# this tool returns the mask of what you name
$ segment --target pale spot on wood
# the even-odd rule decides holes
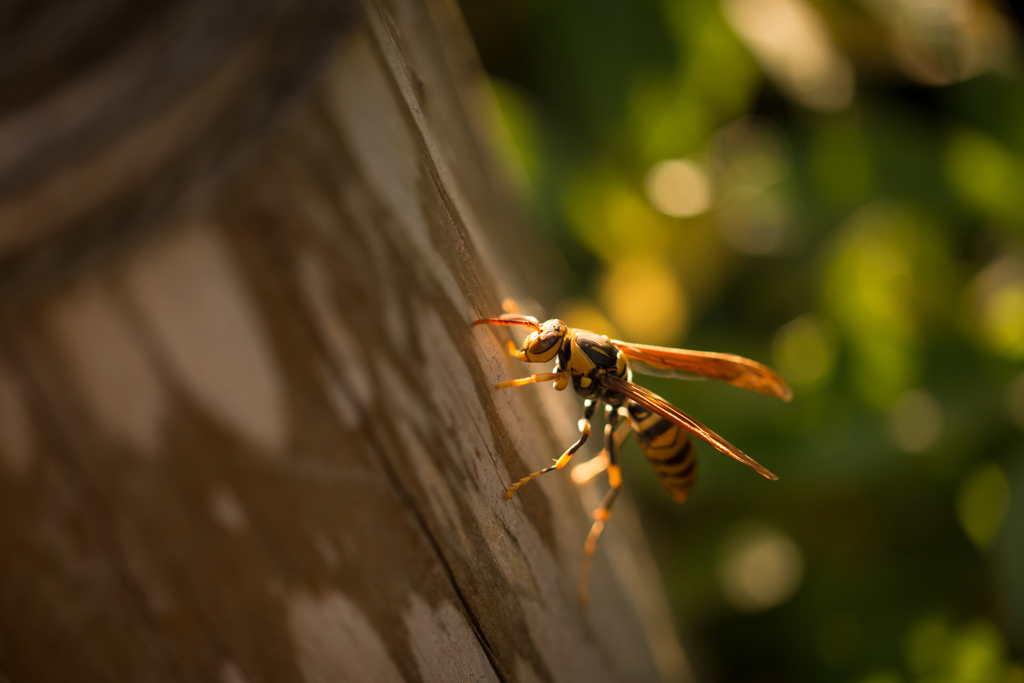
[[[243,506],[232,490],[225,486],[220,486],[211,493],[209,503],[210,511],[215,521],[227,530],[239,534],[248,528],[248,520]]]
[[[306,683],[333,683],[337,681],[359,681],[363,683],[401,683],[404,678],[388,651],[382,638],[356,604],[344,595],[333,591],[321,596],[315,596],[302,592],[291,595],[287,601],[287,623],[297,657],[298,666]]]
[[[250,683],[250,680],[238,664],[230,660],[225,660],[220,667],[219,677],[221,683]]]
[[[116,302],[113,293],[96,282],[78,286],[56,301],[47,312],[47,327],[63,349],[75,384],[88,410],[106,435],[129,446],[133,452],[150,457],[158,455],[162,439],[162,428],[168,412],[168,398],[164,384],[145,349],[145,342]]]
[[[34,437],[28,413],[21,392],[14,379],[4,365],[0,364],[0,460],[13,477],[21,478],[26,475],[30,469],[34,455]]]
[[[300,283],[319,333],[325,344],[334,368],[342,375],[342,390],[352,397],[362,410],[368,409],[374,400],[373,378],[368,371],[365,357],[354,335],[338,314],[333,299],[328,273],[314,254],[303,254],[298,265]]]
[[[498,682],[499,680],[479,642],[464,616],[451,603],[443,602],[434,611],[418,594],[411,594],[409,607],[403,612],[403,619],[409,634],[410,645],[424,683],[446,683],[453,681]]]
[[[214,226],[202,225],[179,233],[143,253],[133,261],[127,271],[128,289],[142,317],[147,321],[178,380],[198,404],[271,455],[280,455],[288,440],[288,423],[281,375],[259,312]]]

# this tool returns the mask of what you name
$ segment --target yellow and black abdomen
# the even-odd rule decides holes
[[[659,480],[675,501],[680,503],[685,502],[696,480],[697,472],[696,453],[688,432],[671,422],[635,403],[629,402],[627,411],[639,445]]]

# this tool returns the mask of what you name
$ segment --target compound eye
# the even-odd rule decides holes
[[[549,330],[545,330],[538,335],[529,345],[529,351],[534,354],[541,354],[551,349],[559,340],[561,335],[554,331]]]

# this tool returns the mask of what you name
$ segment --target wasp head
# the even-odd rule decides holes
[[[524,342],[520,355],[523,360],[533,363],[538,363],[550,361],[556,356],[569,329],[561,320],[553,319],[541,324],[539,330],[530,334]]]

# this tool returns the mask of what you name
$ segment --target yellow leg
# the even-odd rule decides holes
[[[566,376],[565,372],[548,373],[536,374],[531,376],[499,383],[494,387],[497,389],[502,389],[514,387],[524,386],[532,383],[550,381],[556,381],[562,379]]]
[[[597,456],[573,468],[571,475],[574,482],[579,485],[586,484],[607,468],[609,464],[609,460],[607,452],[603,450]]]
[[[579,582],[579,593],[582,604],[589,604],[589,576],[591,563],[600,537],[611,514],[611,508],[621,489],[621,474],[617,465],[610,465],[608,469],[610,481],[612,485],[599,507],[592,515],[595,520],[591,528],[585,543],[583,557],[581,562]]]
[[[611,509],[622,487],[621,471],[617,463],[617,446],[615,432],[622,420],[622,416],[613,414],[610,409],[607,414],[608,420],[605,430],[606,452],[609,458],[607,469],[610,488],[599,507],[592,513],[594,521],[585,543],[579,578],[579,594],[581,602],[585,605],[589,603],[589,579],[590,569],[598,541],[611,515]]]
[[[542,470],[530,474],[509,486],[503,495],[503,499],[507,501],[518,488],[544,474],[565,467],[576,451],[586,443],[591,433],[590,421],[596,408],[597,403],[592,400],[587,400],[584,405],[584,411],[583,418],[578,422],[581,435],[580,439],[575,443],[557,459],[553,465]]]
[[[575,467],[571,475],[575,483],[579,485],[585,485],[602,472],[606,470],[610,462],[608,452],[605,448],[596,456],[590,460]],[[631,429],[629,422],[623,419],[620,424],[614,431],[615,447],[619,448]]]

